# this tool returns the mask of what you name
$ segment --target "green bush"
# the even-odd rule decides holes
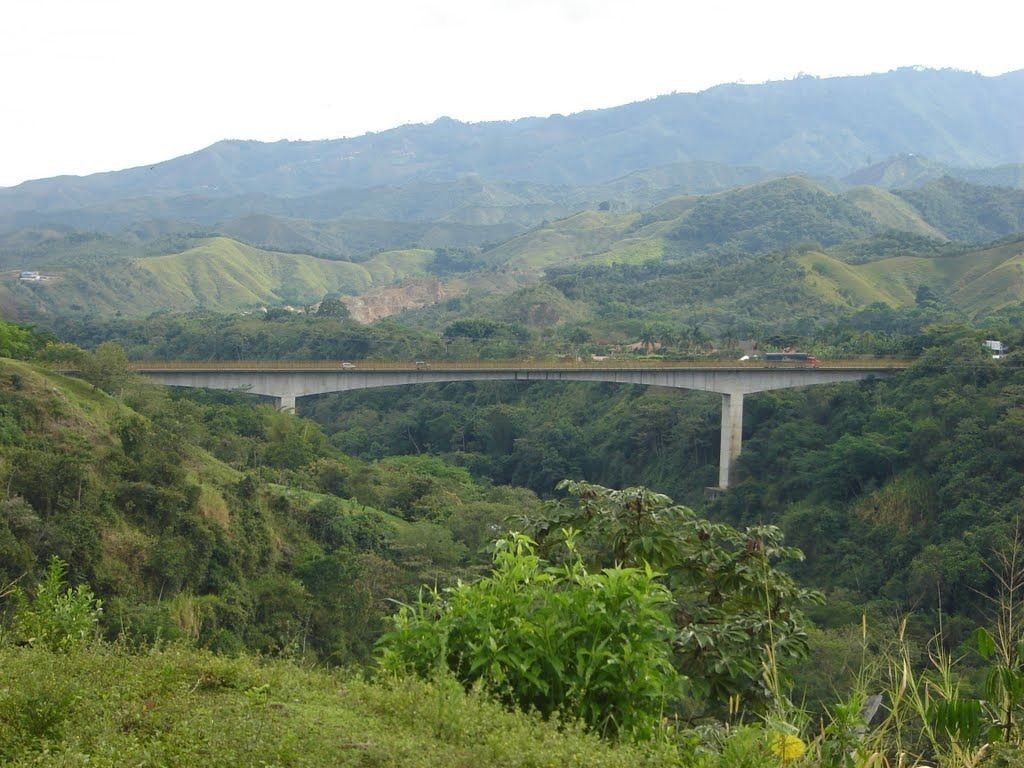
[[[467,686],[480,684],[507,704],[547,716],[557,713],[586,723],[601,734],[648,738],[654,735],[667,702],[678,695],[681,681],[671,663],[672,622],[666,610],[672,596],[649,568],[608,568],[598,573],[589,573],[575,554],[571,532],[567,537],[570,555],[565,566],[549,566],[535,554],[533,540],[518,533],[497,542],[493,573],[487,578],[427,594],[414,606],[404,606],[394,620],[394,630],[382,639],[381,669],[394,673],[412,672],[425,676],[448,670]]]
[[[16,640],[32,645],[39,644],[55,651],[64,651],[83,646],[94,637],[102,609],[100,600],[96,599],[88,585],[79,585],[74,588],[67,587],[65,579],[66,565],[60,558],[53,555],[43,579],[38,586],[34,598],[29,599],[22,589],[15,589],[13,596],[15,602],[14,631]]]
[[[774,673],[777,664],[807,658],[807,638],[802,606],[821,600],[821,596],[802,588],[780,567],[787,562],[803,560],[800,550],[784,546],[782,532],[774,526],[758,525],[740,529],[698,517],[690,508],[674,504],[670,498],[640,486],[615,490],[586,482],[564,481],[557,487],[567,491],[577,503],[550,503],[536,516],[523,516],[522,521],[544,546],[559,545],[562,532],[567,526],[578,530],[579,550],[586,555],[588,564],[653,567],[664,573],[677,626],[674,642],[674,662],[689,681],[690,706],[721,715],[723,703],[733,700],[762,708],[777,695]]]

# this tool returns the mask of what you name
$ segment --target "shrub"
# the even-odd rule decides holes
[[[565,566],[549,566],[535,554],[534,541],[519,533],[497,542],[492,575],[476,582],[427,593],[415,606],[405,606],[394,619],[394,630],[382,639],[381,668],[392,673],[412,672],[424,676],[447,670],[468,687],[478,683],[509,705],[548,716],[557,713],[581,721],[604,735],[624,734],[636,739],[653,736],[667,701],[678,693],[681,681],[671,663],[672,622],[666,610],[672,596],[649,568],[609,568],[590,574],[577,556],[570,531],[567,540],[570,558]]]
[[[35,597],[31,601],[21,589],[15,589],[13,595],[15,603],[14,632],[17,640],[31,645],[40,644],[54,651],[65,651],[85,645],[94,635],[102,610],[101,601],[95,598],[88,585],[79,585],[74,588],[67,587],[65,579],[66,565],[60,558],[52,556],[44,577],[36,589]]]

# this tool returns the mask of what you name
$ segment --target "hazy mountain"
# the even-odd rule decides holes
[[[847,176],[843,180],[846,184],[878,186],[888,189],[913,188],[944,177],[948,177],[979,185],[1024,188],[1024,163],[1009,164],[987,168],[961,168],[939,163],[916,154],[901,154],[861,169]]]
[[[914,187],[950,174],[950,167],[915,154],[901,154],[861,169],[845,177],[842,181],[854,185],[867,185],[889,189]]]
[[[468,124],[445,118],[430,124],[410,125],[350,139],[298,142],[223,141],[198,152],[153,165],[84,177],[61,177],[34,181],[0,191],[0,213],[77,209],[129,198],[197,196],[207,201],[249,195],[283,198],[304,197],[340,189],[403,185],[411,181],[445,182],[473,173],[484,178],[558,186],[595,184],[646,168],[693,161],[835,176],[850,174],[877,158],[912,152],[945,164],[972,168],[1024,162],[1024,70],[992,78],[953,70],[903,69],[869,76],[820,79],[807,77],[758,85],[723,85],[698,93],[665,95],[648,101],[567,116],[533,117],[513,121]],[[295,212],[260,210],[287,216]]]
[[[397,186],[379,186],[362,189],[343,187],[300,197],[276,197],[260,193],[213,197],[197,193],[135,197],[93,203],[79,208],[31,209],[3,212],[0,202],[0,232],[28,228],[61,227],[110,233],[153,226],[156,221],[175,229],[220,228],[225,221],[263,216],[315,222],[345,219],[399,222],[436,222],[480,226],[500,226],[510,234],[546,220],[562,217],[602,204],[620,211],[643,208],[684,192],[707,193],[753,182],[775,175],[756,168],[736,168],[708,162],[675,163],[634,172],[605,183],[575,187],[508,181],[488,181],[472,174],[450,181],[413,181]]]

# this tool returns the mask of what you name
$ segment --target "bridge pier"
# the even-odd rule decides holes
[[[736,462],[739,457],[742,446],[742,430],[744,394],[740,392],[722,393],[721,437],[720,446],[719,487],[722,491],[730,486],[735,474]]]
[[[275,397],[277,410],[283,412],[294,413],[296,408],[296,395],[283,395]]]

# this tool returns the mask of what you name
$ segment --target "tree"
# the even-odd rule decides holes
[[[0,357],[17,358],[27,357],[34,347],[33,333],[28,329],[9,323],[0,321]]]
[[[656,348],[655,344],[659,337],[657,329],[653,326],[649,324],[644,324],[640,332],[640,339],[645,353],[649,354]]]
[[[336,297],[325,297],[322,301],[316,313],[318,317],[328,317],[337,318],[343,320],[349,320],[350,314],[348,308],[340,298]]]
[[[79,364],[82,377],[98,388],[103,390],[110,394],[117,394],[127,382],[130,374],[129,362],[122,346],[114,342],[104,342],[98,346],[94,352],[82,356]]]

